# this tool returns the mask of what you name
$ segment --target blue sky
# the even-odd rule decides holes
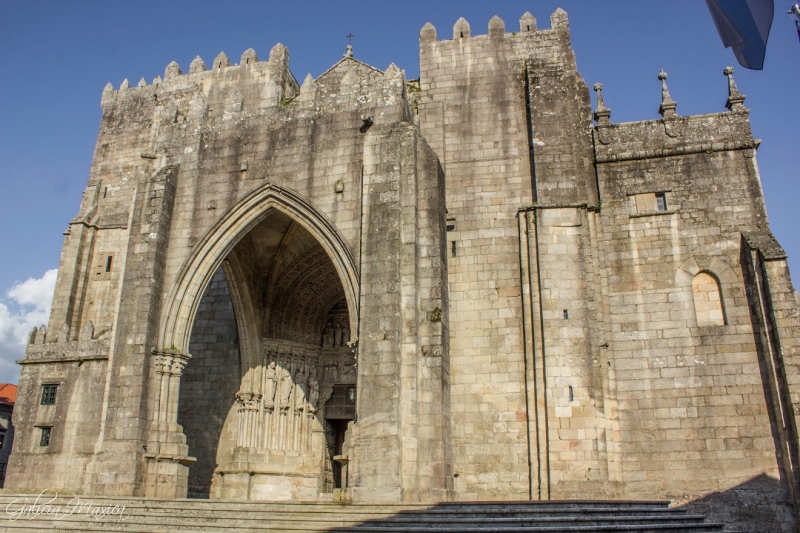
[[[453,24],[461,15],[470,22],[473,34],[484,34],[493,14],[505,20],[507,31],[518,29],[518,19],[526,10],[535,14],[539,27],[549,27],[549,16],[559,5],[568,11],[579,70],[589,85],[601,81],[614,123],[656,118],[661,93],[657,75],[660,68],[667,70],[670,90],[682,115],[723,111],[727,90],[722,68],[733,64],[739,89],[746,95],[755,137],[764,140],[757,156],[772,229],[789,254],[791,270],[800,276],[800,235],[793,217],[800,191],[797,168],[797,130],[800,120],[797,92],[800,87],[800,45],[793,23],[784,13],[792,2],[778,0],[764,71],[748,71],[736,65],[732,52],[724,49],[702,0],[645,1],[641,0],[561,0],[425,2],[418,1],[274,2],[141,1],[133,2],[29,0],[25,2],[3,2],[0,11],[0,46],[4,59],[0,72],[0,318],[0,381],[16,379],[17,370],[11,361],[23,356],[18,333],[46,315],[48,293],[55,276],[47,271],[57,268],[64,230],[76,212],[86,183],[100,117],[100,96],[107,81],[117,88],[126,77],[134,86],[142,76],[150,82],[174,59],[186,71],[191,60],[198,54],[208,63],[222,50],[234,61],[250,46],[264,59],[275,42],[289,47],[292,70],[299,81],[309,72],[317,77],[342,56],[348,32],[352,32],[355,57],[384,70],[393,61],[411,78],[418,77],[418,34],[426,21],[436,25],[440,39],[450,37]]]

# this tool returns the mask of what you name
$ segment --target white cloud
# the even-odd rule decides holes
[[[7,382],[16,383],[19,375],[19,368],[15,361],[23,358],[29,335],[32,329],[42,324],[46,324],[49,316],[56,281],[57,269],[48,270],[41,278],[30,278],[23,282],[14,284],[11,288],[6,291],[6,299],[0,300],[0,382]]]

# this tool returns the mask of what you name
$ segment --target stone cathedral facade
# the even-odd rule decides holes
[[[486,35],[474,35],[463,18],[443,37],[428,23],[420,33],[420,80],[407,80],[400,68],[373,69],[348,53],[321,76],[298,82],[289,69],[289,52],[278,43],[264,60],[248,49],[235,65],[222,53],[208,66],[198,56],[185,74],[174,62],[151,84],[107,86],[101,98],[103,115],[87,188],[65,235],[50,322],[33,332],[22,367],[15,419],[17,434],[5,486],[13,490],[170,498],[385,502],[557,499],[674,499],[785,522],[799,500],[797,418],[800,407],[799,297],[792,286],[784,253],[769,230],[745,100],[727,69],[727,109],[700,116],[679,116],[662,71],[660,119],[615,125],[597,84],[598,106],[594,113],[571,47],[567,14],[558,9],[545,30],[527,12],[513,33],[495,16]]]

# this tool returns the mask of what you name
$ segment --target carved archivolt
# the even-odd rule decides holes
[[[326,326],[333,328],[332,324],[327,324],[329,310],[346,298],[336,275],[333,265],[321,247],[317,247],[294,261],[283,271],[277,281],[271,303],[270,320],[265,333],[270,338],[283,339],[313,345],[321,345]],[[338,346],[343,346],[340,339]]]

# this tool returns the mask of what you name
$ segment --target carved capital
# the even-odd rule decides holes
[[[169,351],[165,352],[154,350],[152,352],[154,369],[159,374],[167,374],[181,376],[183,370],[191,357],[191,355]]]
[[[157,374],[169,374],[172,364],[172,354],[163,353],[153,351],[153,365],[155,370]]]
[[[258,411],[262,396],[263,395],[253,392],[238,392],[236,395],[236,399],[240,406],[239,411]]]
[[[170,369],[170,373],[173,375],[181,376],[184,369],[188,362],[191,357],[187,354],[174,354],[171,362]]]

